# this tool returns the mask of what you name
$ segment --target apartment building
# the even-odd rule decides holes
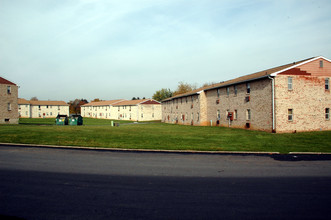
[[[115,100],[101,101],[88,103],[81,106],[81,113],[82,117],[86,117],[104,119],[113,119],[117,118],[117,109],[114,108],[113,105],[122,101],[125,101],[122,99],[118,99],[120,100]]]
[[[117,117],[116,119],[120,120],[141,121],[148,121],[161,120],[161,114],[162,116],[161,107],[161,103],[157,101],[150,99],[144,99],[140,100],[136,100],[122,101],[113,105],[116,108],[117,112]]]
[[[18,97],[18,86],[14,83],[7,80],[1,77],[0,78],[0,124],[18,124],[18,105],[17,101]]]
[[[81,113],[83,117],[87,117],[105,119],[121,120],[140,121],[144,121],[161,120],[161,103],[151,99],[135,100],[126,100],[121,99],[117,100],[113,100],[93,102],[81,106]]]
[[[69,106],[66,102],[62,101],[38,101],[30,100],[30,101],[23,99],[19,98],[21,99],[18,99],[18,107],[19,117],[26,118],[55,118],[58,114],[63,115],[69,115]]]
[[[203,88],[181,95],[167,99],[162,102],[162,120],[167,123],[177,123],[197,125],[227,126],[237,128],[241,128],[266,131],[271,132],[293,132],[323,130],[331,130],[330,114],[331,98],[330,93],[331,61],[325,57],[319,56],[269,69],[227,81]],[[190,100],[190,97],[196,97],[198,108],[194,109],[186,99]],[[194,115],[200,116],[194,119]]]

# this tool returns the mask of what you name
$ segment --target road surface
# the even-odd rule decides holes
[[[317,160],[289,160],[263,156],[185,154],[163,153],[146,153],[116,152],[85,150],[71,150],[25,147],[0,146],[0,218],[15,219],[331,219],[330,205],[331,201],[331,159]]]

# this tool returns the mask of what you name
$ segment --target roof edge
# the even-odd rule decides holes
[[[297,67],[308,63],[316,60],[321,58],[328,61],[329,62],[331,62],[331,60],[328,59],[322,56],[316,56],[318,57],[314,57],[308,60],[303,62],[290,67],[284,69],[271,74],[269,75],[273,77],[274,77],[278,75],[278,74],[286,71]]]

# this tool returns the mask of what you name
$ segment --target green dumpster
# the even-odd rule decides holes
[[[83,117],[80,115],[71,115],[69,121],[69,125],[83,125]]]
[[[56,118],[56,125],[68,125],[68,119],[67,115],[58,115]]]

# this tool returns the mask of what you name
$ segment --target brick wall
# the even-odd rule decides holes
[[[236,84],[237,94],[235,94],[235,85],[229,86],[229,96],[227,93],[227,88],[225,87],[219,89],[219,98],[216,89],[206,91],[207,103],[208,108],[207,113],[207,124],[215,126],[216,125],[237,128],[246,128],[246,124],[249,123],[251,129],[257,130],[272,131],[272,84],[270,79],[267,78],[250,82],[250,94],[247,94],[246,83]],[[235,110],[237,113],[237,117],[233,121],[229,121],[226,113],[231,112],[235,114]],[[251,119],[247,121],[247,109],[250,109]],[[220,114],[220,118],[218,123],[218,110]]]
[[[280,74],[276,76],[275,85],[276,94],[275,92],[276,104],[276,128],[277,132],[313,131],[314,130],[331,130],[331,121],[325,118],[325,108],[331,108],[331,98],[330,89],[325,91],[325,78],[331,78],[331,63],[323,59],[323,68],[319,68],[319,60],[314,61],[300,66],[300,70],[306,71],[312,75],[292,75]],[[288,77],[292,77],[293,90],[288,89]],[[293,120],[288,120],[288,110],[293,108]]]
[[[176,98],[172,100],[168,101],[162,103],[162,122],[170,123],[174,123],[186,125],[200,125],[201,121],[201,95],[195,94],[193,95],[184,97]]]
[[[0,123],[3,124],[18,124],[18,96],[18,87],[15,85],[9,84],[0,84]],[[10,93],[7,92],[7,87],[10,86]],[[9,108],[8,104],[10,104]]]

